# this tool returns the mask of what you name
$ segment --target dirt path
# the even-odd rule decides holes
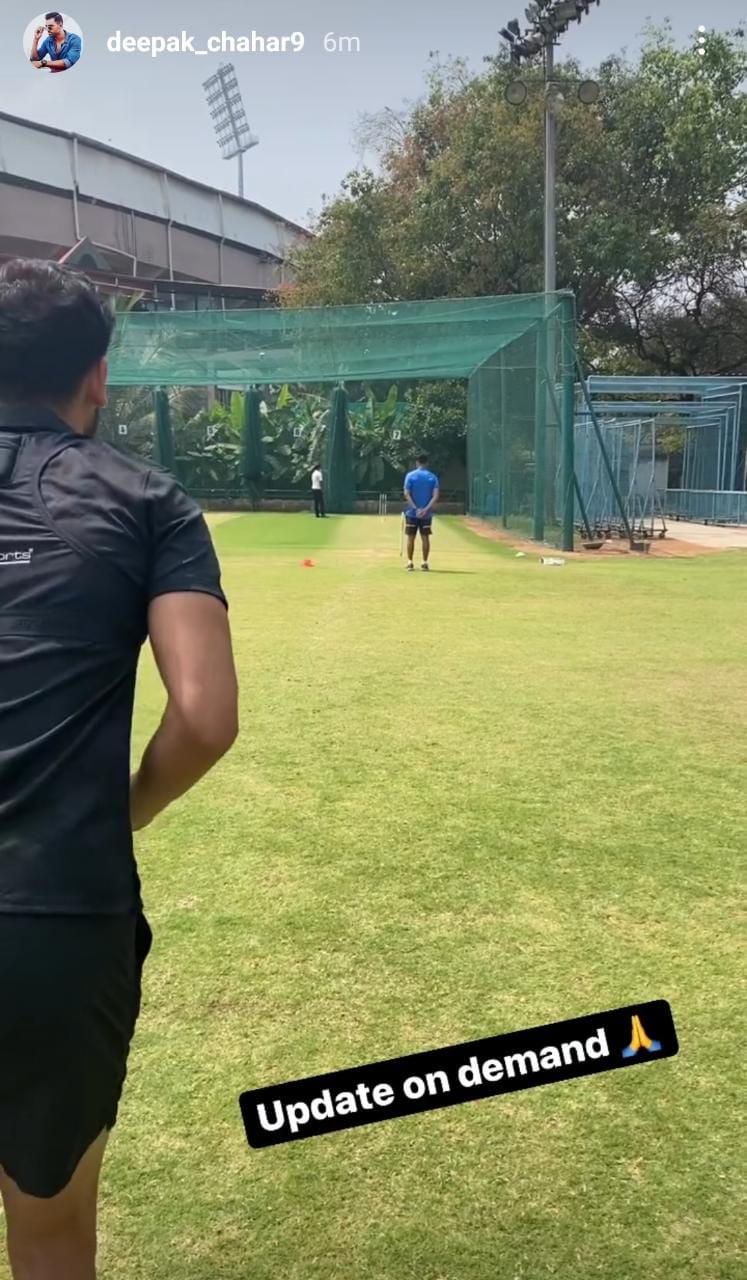
[[[710,526],[681,522],[669,525],[666,539],[656,538],[650,541],[648,555],[660,558],[689,558],[736,549],[747,549],[747,528]],[[517,550],[533,555],[556,554],[572,560],[586,560],[635,555],[624,540],[608,540],[599,551],[591,551],[581,548],[573,552],[556,552],[537,543],[511,534],[510,530],[504,531],[474,517],[465,517],[465,524],[480,536],[512,546]]]
[[[747,526],[729,526],[707,525],[673,520],[668,526],[668,540],[695,544],[704,549],[714,550],[747,549]]]

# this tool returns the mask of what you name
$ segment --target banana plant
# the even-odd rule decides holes
[[[392,384],[384,400],[378,400],[370,384],[363,384],[364,398],[350,405],[351,430],[355,460],[355,477],[358,488],[362,490],[379,490],[393,479],[395,471],[396,443],[394,436],[395,424],[401,413],[397,384]]]

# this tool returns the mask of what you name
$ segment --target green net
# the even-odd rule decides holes
[[[263,449],[263,434],[261,418],[261,395],[255,387],[246,393],[243,406],[241,437],[241,475],[248,492],[253,498],[258,496],[263,475],[264,466]]]
[[[246,311],[128,313],[119,318],[110,355],[110,384],[122,387],[235,387],[387,381],[391,383],[459,379],[468,380],[467,443],[467,507],[472,513],[539,538],[567,537],[567,497],[572,481],[572,388],[575,335],[572,296],[554,294],[405,302],[296,310],[271,307]],[[354,495],[348,437],[338,432],[338,441],[327,442],[339,474],[349,478],[341,483],[340,509],[351,510]],[[570,454],[560,447],[565,404],[569,422]],[[571,377],[570,409],[562,394]]]
[[[167,396],[165,391],[159,389],[156,393],[154,399],[155,427],[155,451],[158,462],[164,467],[173,471],[175,467],[175,453],[173,436],[171,431],[169,405]]]
[[[469,510],[503,528],[557,544],[562,540],[568,478],[564,473],[561,440],[563,364],[563,337],[561,326],[551,322],[546,326],[537,326],[510,342],[469,378],[468,440]]]
[[[326,435],[326,457],[325,461],[326,483],[326,500],[329,511],[341,513],[354,511],[355,485],[347,396],[345,390],[339,386],[333,393],[330,411],[330,423]]]

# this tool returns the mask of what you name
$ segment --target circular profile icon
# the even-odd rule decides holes
[[[38,15],[27,26],[23,41],[24,53],[31,68],[39,74],[56,74],[67,71],[76,66],[83,52],[82,32],[78,23],[69,15],[56,10],[51,10]]]

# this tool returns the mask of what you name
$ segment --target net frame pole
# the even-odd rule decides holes
[[[545,377],[547,354],[547,345],[546,322],[537,325],[536,336],[535,416],[534,451],[533,539],[538,542],[544,541],[545,533],[546,482],[547,400]]]
[[[561,444],[562,466],[562,492],[563,500],[561,550],[574,551],[574,516],[575,496],[573,483],[574,473],[575,384],[577,358],[575,342],[575,301],[572,294],[562,293],[560,300],[562,366]]]
[[[499,355],[500,373],[501,421],[500,435],[501,464],[501,478],[500,482],[501,498],[501,522],[504,529],[508,529],[508,479],[509,475],[507,457],[507,428],[506,424],[507,410],[505,348],[502,348]]]
[[[557,163],[557,124],[555,91],[556,87],[553,83],[555,69],[554,56],[554,43],[551,39],[545,46],[545,199],[544,222],[544,287],[547,294],[555,293],[557,285],[557,268],[556,264],[557,250],[556,173]]]
[[[583,524],[587,538],[591,540],[593,535],[583,498],[581,488],[575,470],[574,471],[574,489],[579,506]]]
[[[634,537],[627,516],[623,502],[600,427],[598,418],[590,396],[583,379],[583,371],[577,354],[576,362],[584,396],[600,451],[604,467],[608,476],[614,497],[628,541],[632,548]]]

